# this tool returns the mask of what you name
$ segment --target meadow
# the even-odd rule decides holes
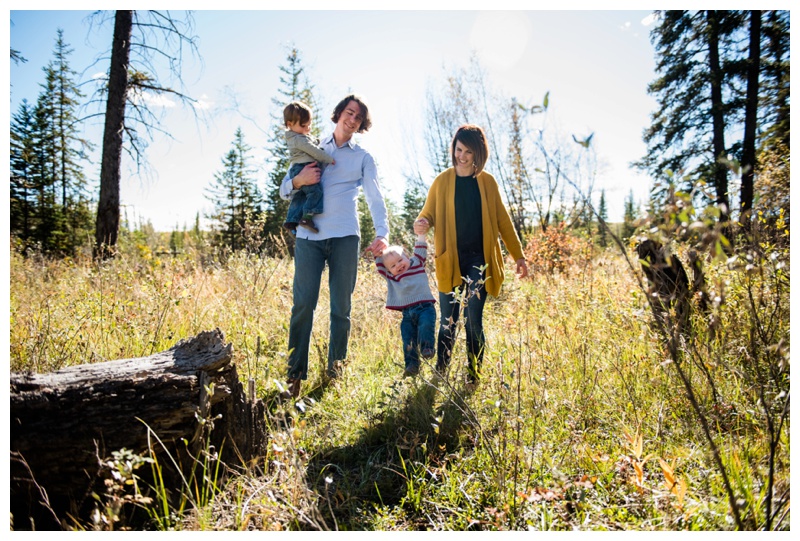
[[[691,333],[672,337],[656,324],[636,260],[610,248],[550,273],[533,265],[530,279],[516,279],[510,263],[501,296],[486,303],[487,347],[479,385],[467,387],[463,329],[447,375],[439,378],[428,363],[415,378],[404,378],[398,313],[384,309],[385,284],[368,258],[362,261],[353,302],[350,350],[342,378],[322,380],[327,354],[328,296],[323,284],[313,332],[309,376],[298,402],[278,400],[285,378],[293,260],[241,252],[212,258],[191,247],[177,254],[158,253],[133,241],[116,258],[97,264],[89,256],[59,259],[10,252],[10,371],[48,372],[70,365],[147,355],[170,348],[179,340],[218,326],[231,344],[240,377],[255,380],[256,395],[267,403],[271,442],[265,457],[247,471],[224,476],[209,465],[198,488],[184,492],[180,506],[165,502],[164,487],[138,486],[139,495],[115,507],[109,504],[114,494],[99,494],[96,524],[75,524],[76,528],[123,529],[134,515],[146,517],[145,528],[164,530],[676,530],[789,529],[789,249],[763,245],[761,251],[709,261],[705,269],[711,303],[708,314],[694,313]]]

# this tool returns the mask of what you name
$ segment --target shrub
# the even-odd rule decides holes
[[[532,266],[533,271],[551,274],[557,272],[564,272],[571,267],[578,265],[582,266],[588,263],[592,255],[592,247],[590,242],[585,239],[576,236],[569,232],[565,224],[562,223],[556,226],[551,226],[528,240],[524,253],[526,259]]]

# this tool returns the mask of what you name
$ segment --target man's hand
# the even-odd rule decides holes
[[[366,248],[365,252],[368,251],[372,253],[376,257],[380,257],[385,249],[388,248],[388,242],[382,237],[376,237],[372,244]]]
[[[422,218],[415,221],[413,228],[415,234],[420,235],[426,235],[430,227],[429,223],[426,219]]]
[[[320,182],[320,170],[316,162],[311,162],[303,168],[292,180],[293,189],[298,189],[303,186],[308,185],[312,185]]]

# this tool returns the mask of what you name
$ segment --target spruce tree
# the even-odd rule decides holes
[[[403,205],[401,215],[402,225],[401,237],[406,241],[413,238],[413,228],[414,222],[421,211],[426,200],[427,194],[419,185],[408,183],[403,196]],[[392,227],[391,230],[394,236],[395,228]]]
[[[236,173],[236,154],[234,150],[230,150],[222,160],[223,170],[214,174],[215,183],[207,192],[206,197],[213,203],[214,211],[206,217],[214,221],[220,238],[220,244],[228,247],[234,251],[238,248],[237,241],[239,237],[237,233],[237,211],[238,207]]]
[[[622,237],[626,239],[632,236],[636,229],[635,222],[638,217],[636,206],[632,189],[624,202],[624,215]]]
[[[771,10],[764,13],[761,29],[765,42],[762,49],[761,70],[761,78],[759,83],[760,103],[763,109],[758,115],[764,126],[762,133],[764,146],[769,149],[781,147],[789,150],[790,144],[790,28],[790,18],[789,11],[781,10]]]
[[[18,110],[11,119],[10,134],[10,192],[9,219],[11,235],[17,237],[25,244],[31,238],[34,225],[33,218],[35,210],[34,187],[34,169],[36,156],[33,136],[34,126],[34,114],[32,108],[26,99],[23,99]]]
[[[75,80],[76,72],[71,69],[68,58],[73,51],[63,39],[63,30],[59,29],[54,54],[55,59],[51,64],[54,77],[53,116],[54,126],[53,133],[57,164],[54,174],[58,191],[58,210],[60,230],[63,239],[58,248],[64,251],[72,251],[88,237],[91,226],[91,216],[89,191],[83,169],[83,162],[86,158],[86,151],[91,149],[92,145],[84,138],[79,135],[79,122],[77,111],[83,96]]]
[[[54,249],[54,238],[58,221],[56,206],[57,193],[56,176],[58,154],[55,143],[55,75],[51,64],[44,68],[45,82],[40,85],[42,89],[38,97],[34,110],[33,136],[34,144],[34,155],[32,175],[35,198],[35,223],[32,238],[42,250],[49,252]]]
[[[214,175],[216,181],[207,189],[206,196],[212,203],[215,209],[207,217],[216,223],[220,236],[221,244],[234,251],[244,248],[246,244],[246,234],[251,224],[259,219],[262,211],[262,198],[256,182],[255,172],[250,163],[250,155],[251,147],[245,143],[242,130],[238,127],[231,148],[222,160],[223,169]]]
[[[650,35],[656,49],[658,78],[649,85],[648,92],[656,97],[660,107],[652,116],[651,126],[645,131],[644,139],[648,146],[648,154],[638,163],[654,177],[663,178],[667,171],[684,171],[687,185],[679,187],[689,191],[694,182],[704,179],[716,189],[716,203],[728,206],[728,174],[724,161],[728,148],[725,143],[726,124],[735,104],[730,98],[730,67],[733,33],[738,27],[738,19],[732,11],[695,11],[668,10],[660,13],[660,21]]]
[[[732,196],[728,187],[731,165],[741,163],[742,181],[739,203],[745,212],[752,207],[754,177],[758,175],[756,149],[789,140],[789,13],[785,11],[731,11],[721,10],[699,11],[668,10],[659,12],[660,21],[650,34],[656,53],[658,78],[649,85],[648,92],[658,99],[659,106],[644,137],[648,147],[647,155],[636,164],[658,179],[668,175],[676,175],[676,190],[689,191],[697,181],[704,180],[715,189],[713,203],[724,206],[721,221],[728,220]],[[653,195],[662,198],[668,194],[661,192]]]
[[[605,190],[601,188],[600,198],[598,206],[598,215],[600,220],[606,224],[600,223],[599,226],[599,245],[604,248],[608,246],[607,230],[608,222],[607,207],[605,195]]]
[[[264,232],[267,237],[282,237],[284,241],[272,246],[272,252],[277,253],[281,245],[285,244],[293,254],[293,236],[282,227],[288,210],[289,202],[280,198],[280,186],[289,168],[289,155],[284,136],[285,128],[282,109],[289,103],[296,100],[301,101],[310,107],[313,113],[311,134],[319,138],[323,126],[327,125],[327,119],[320,116],[317,101],[314,94],[314,87],[309,81],[303,64],[301,52],[295,47],[287,48],[285,64],[279,66],[281,86],[271,101],[274,107],[271,116],[272,124],[268,141],[268,150],[270,155],[268,159],[269,172],[266,196],[267,213],[264,224]]]

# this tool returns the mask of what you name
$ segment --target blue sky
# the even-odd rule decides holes
[[[647,84],[655,78],[653,49],[649,41],[648,11],[561,11],[489,12],[441,10],[373,11],[198,11],[194,14],[202,62],[188,60],[184,74],[189,94],[204,103],[207,122],[199,125],[187,111],[168,105],[163,127],[174,135],[174,142],[157,136],[146,153],[153,173],[136,176],[129,166],[123,169],[122,201],[130,221],[151,221],[158,231],[193,224],[195,214],[210,209],[204,191],[220,168],[237,126],[243,129],[261,179],[266,179],[266,135],[276,107],[270,102],[279,87],[279,69],[287,45],[293,44],[301,50],[311,79],[322,97],[323,131],[331,130],[326,116],[338,99],[352,90],[365,97],[370,106],[375,126],[358,140],[376,156],[385,194],[399,203],[404,189],[403,166],[415,154],[410,141],[423,130],[422,111],[426,85],[441,79],[443,66],[465,66],[473,49],[488,72],[492,88],[526,103],[539,103],[546,92],[550,92],[550,119],[566,134],[591,134],[602,166],[595,187],[606,189],[610,220],[621,220],[623,200],[631,189],[638,200],[645,200],[650,180],[627,166],[646,152],[640,137],[656,104],[646,93]],[[35,103],[43,77],[42,69],[51,58],[58,27],[74,50],[69,62],[83,81],[107,69],[107,61],[91,65],[110,46],[111,24],[90,31],[86,11],[9,11],[11,47],[20,51],[28,62],[11,66],[10,111],[15,111],[23,98]],[[86,169],[87,176],[95,182],[99,174],[99,163]],[[240,110],[232,111],[230,95],[236,95]]]

